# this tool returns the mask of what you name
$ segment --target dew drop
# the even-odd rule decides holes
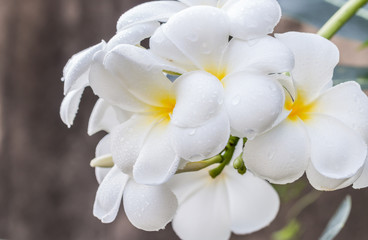
[[[194,42],[198,41],[198,36],[195,34],[193,33],[186,36],[186,37],[189,41]]]
[[[196,129],[193,129],[189,131],[188,135],[192,136],[195,135],[196,131]]]

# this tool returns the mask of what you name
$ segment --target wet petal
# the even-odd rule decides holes
[[[67,93],[62,102],[60,109],[60,116],[63,122],[69,127],[72,125],[78,110],[80,101],[85,87],[81,87],[83,88],[73,90]]]
[[[172,223],[174,231],[182,239],[204,239],[219,240],[228,239],[231,233],[230,228],[230,214],[229,203],[225,184],[221,177],[213,179],[208,176],[205,186],[192,194],[182,202],[179,203],[179,207]]]
[[[256,175],[273,183],[280,184],[284,184],[292,182],[296,180],[302,176],[308,165],[309,159],[309,140],[306,131],[301,122],[296,122],[288,120],[285,120],[277,126],[264,134],[257,137],[253,140],[249,140],[245,145],[243,157],[246,167],[252,171]]]
[[[131,117],[131,113],[118,108],[108,103],[104,99],[99,99],[96,103],[89,119],[88,128],[88,134],[91,135],[95,134],[96,132],[103,131],[110,132],[116,126],[122,123],[127,120]]]
[[[239,137],[243,137],[252,138],[270,128],[282,111],[284,103],[284,92],[280,84],[270,77],[256,74],[244,73],[238,73],[225,78],[223,81],[225,92],[225,105],[229,116],[231,128],[234,129],[232,133]]]
[[[119,126],[113,129],[111,133],[111,150],[113,158],[115,165],[119,167],[122,171],[128,174],[132,173],[133,166],[135,163],[140,153],[145,140],[150,131],[155,124],[154,122],[147,121],[147,116],[133,115],[130,119]]]
[[[65,95],[69,92],[73,90],[84,88],[88,83],[88,71],[93,58],[94,54],[104,48],[106,42],[102,42],[98,44],[84,50],[72,56],[68,61],[63,71],[63,76],[62,80],[64,81],[64,93]]]
[[[136,182],[142,184],[153,184],[151,185],[161,184],[167,181],[177,170],[180,159],[172,148],[170,127],[166,123],[162,123],[157,125],[152,129],[147,137],[141,150],[138,157],[133,169],[133,175]]]
[[[195,6],[184,10],[173,16],[166,24],[162,25],[163,31],[167,38],[171,40],[172,42],[197,68],[206,70],[210,72],[217,71],[224,50],[228,43],[229,31],[228,18],[224,12],[216,8],[207,6]]]
[[[142,40],[151,36],[154,32],[160,25],[158,22],[149,22],[147,23],[137,24],[133,26],[118,32],[112,37],[106,45],[106,47],[103,51],[107,52],[111,50],[116,46],[122,44],[126,44],[135,45],[139,44]]]
[[[179,1],[188,5],[188,6],[203,5],[216,6],[218,1],[219,0],[179,0]]]
[[[90,84],[95,94],[106,101],[112,105],[116,106],[127,111],[138,112],[144,112],[151,107],[137,99],[134,95],[129,92],[123,84],[121,79],[117,78],[108,71],[99,63],[96,63],[91,66],[90,75]]]
[[[364,188],[368,186],[368,158],[367,156],[366,161],[362,169],[362,173],[360,174],[358,179],[353,183],[353,188],[357,189]]]
[[[368,142],[368,100],[367,96],[363,93],[358,83],[354,82],[346,82],[333,87],[328,90],[316,100],[313,111],[331,116],[338,119],[348,126],[355,130]]]
[[[305,123],[311,143],[311,160],[316,170],[325,177],[336,179],[342,179],[352,177],[363,166],[367,153],[367,147],[362,137],[359,136],[356,132],[339,121],[326,115],[318,114],[313,114]]]
[[[125,212],[129,220],[135,227],[148,231],[157,231],[164,228],[172,219],[176,211],[178,205],[176,197],[171,191],[171,190],[164,185],[154,186],[142,185],[135,183],[132,179],[127,185],[125,189],[123,201]]]
[[[264,36],[273,32],[273,28],[277,25],[281,17],[281,10],[279,5],[276,0],[259,0],[255,1],[251,0],[228,0],[225,4],[222,9],[228,14],[230,19],[231,33],[232,36],[237,38],[244,39],[251,39]]]
[[[243,175],[238,174],[234,169],[226,168],[226,182],[229,200],[231,215],[231,230],[237,234],[248,234],[259,230],[267,226],[276,216],[278,212],[280,203],[279,198],[277,193],[270,184],[263,180],[254,176],[250,171]]]
[[[205,159],[213,156],[217,154],[224,149],[226,145],[230,135],[230,128],[229,121],[227,115],[225,111],[220,111],[216,116],[212,118],[203,125],[199,127],[195,128],[184,128],[173,126],[173,146],[177,154],[181,157],[187,160],[192,161],[197,161]]]
[[[315,34],[305,33],[289,32],[282,34],[276,34],[276,38],[280,39],[285,45],[291,49],[294,54],[295,60],[295,66],[291,73],[293,77],[295,85],[295,88],[299,90],[299,94],[302,94],[307,101],[313,99],[318,96],[326,84],[329,84],[332,78],[334,68],[337,64],[339,60],[339,53],[337,48],[333,43],[326,39]]]
[[[94,204],[93,211],[94,216],[100,219],[104,223],[109,223],[115,220],[120,207],[121,199],[123,194],[124,188],[129,178],[129,176],[121,172],[117,167],[113,167],[104,179],[97,190],[96,197]]]
[[[244,41],[237,39],[232,39],[226,51],[223,63],[226,67],[228,74],[243,71],[256,71],[267,74],[272,73],[281,73],[290,71],[293,67],[294,63],[294,58],[292,53],[282,42],[275,38],[268,36],[249,41]]]
[[[119,19],[117,23],[117,30],[120,31],[129,27],[135,24],[154,21],[157,22],[163,22],[165,21],[174,14],[182,10],[187,7],[182,3],[174,1],[152,1],[154,2],[149,2],[141,4],[131,9],[123,14]]]
[[[110,171],[113,168],[105,168],[99,167],[95,167],[95,174],[97,182],[100,184]]]
[[[220,111],[224,96],[223,88],[219,80],[211,74],[203,71],[195,71],[181,76],[174,82],[173,91],[176,97],[176,104],[172,114],[171,122],[175,125],[181,127],[190,127],[192,128],[200,126],[212,118],[217,115],[218,111]]]
[[[322,191],[331,191],[341,189],[346,187],[350,185],[358,178],[360,174],[356,174],[355,176],[351,178],[337,179],[329,178],[322,175],[314,168],[313,164],[310,164],[308,168],[307,169],[306,174],[310,184],[316,189]]]
[[[136,97],[145,103],[156,106],[165,106],[165,102],[170,98],[170,89],[172,85],[171,81],[163,75],[163,70],[177,71],[177,69],[173,69],[170,66],[166,65],[147,50],[131,45],[119,45],[107,54],[104,59],[104,63],[105,67],[120,79],[122,84]]]

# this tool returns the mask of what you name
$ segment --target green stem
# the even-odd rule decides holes
[[[231,160],[235,150],[235,148],[239,140],[239,138],[238,137],[230,136],[227,146],[225,147],[225,151],[223,155],[222,156],[223,160],[218,167],[215,168],[209,171],[210,176],[213,178],[217,177],[223,170],[225,166],[229,164]]]
[[[340,8],[324,25],[319,31],[318,34],[323,37],[330,39],[353,15],[362,7],[367,3],[368,3],[368,0],[350,0]]]

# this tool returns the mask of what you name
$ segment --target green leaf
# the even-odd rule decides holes
[[[348,194],[342,202],[335,213],[328,223],[327,226],[319,239],[320,240],[332,240],[341,230],[344,226],[347,220],[351,210],[352,200],[351,202],[351,198]]]
[[[367,90],[368,88],[368,68],[364,67],[359,67],[341,66],[337,66],[335,69],[333,78],[334,84],[335,85],[343,82],[350,81],[354,81],[358,82],[361,86],[363,90]]]
[[[320,29],[327,21],[347,0],[279,0],[282,9],[283,15],[291,17],[312,25]],[[366,5],[365,7],[359,10],[356,16],[350,19],[341,29],[337,34],[347,38],[358,40],[363,42],[368,39],[368,9]]]

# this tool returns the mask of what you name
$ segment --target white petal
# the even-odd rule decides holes
[[[368,100],[367,96],[363,93],[358,83],[354,82],[347,82],[338,85],[328,90],[316,100],[313,111],[331,116],[338,119],[348,126],[355,130],[368,142]]]
[[[252,171],[256,175],[273,183],[282,184],[293,182],[302,176],[308,165],[309,155],[309,142],[306,131],[301,123],[287,120],[285,120],[276,127],[252,140],[248,140],[244,149],[243,157],[246,167]]]
[[[281,73],[290,71],[294,65],[294,58],[292,52],[279,40],[269,36],[259,38],[257,39],[248,41],[244,41],[237,39],[232,39],[226,51],[223,63],[226,67],[228,74],[243,71],[258,71],[266,74],[273,73]]]
[[[318,172],[326,177],[336,179],[342,179],[352,177],[363,166],[367,153],[367,147],[362,137],[359,136],[356,132],[339,121],[326,115],[318,114],[311,114],[310,119],[306,120],[305,123],[311,143],[311,160],[315,168]]]
[[[213,156],[217,154],[224,149],[226,145],[230,135],[230,126],[229,121],[227,115],[225,111],[220,111],[216,116],[208,121],[203,125],[199,127],[195,128],[184,128],[173,126],[173,146],[177,154],[181,157],[187,160],[192,161],[196,161],[205,159]]]
[[[64,95],[71,91],[76,89],[80,89],[86,86],[88,82],[88,70],[93,58],[94,54],[104,48],[106,42],[102,42],[98,44],[84,50],[72,56],[68,61],[63,71],[63,76],[62,80],[64,81]]]
[[[111,150],[113,158],[114,163],[124,172],[128,174],[132,173],[133,166],[136,161],[138,157],[144,142],[152,127],[154,126],[155,122],[150,122],[147,120],[147,116],[133,115],[130,119],[119,126],[113,129],[111,133]]]
[[[238,174],[234,169],[226,168],[226,181],[231,214],[231,228],[234,233],[239,234],[248,234],[259,230],[267,226],[277,215],[279,208],[280,201],[277,193],[270,184],[263,180],[254,176],[249,171],[242,175]]]
[[[362,172],[358,179],[353,183],[353,188],[357,189],[364,188],[368,186],[368,156],[366,160],[366,161],[362,169]]]
[[[100,185],[97,191],[93,209],[93,213],[95,217],[99,218],[103,223],[109,223],[115,220],[120,206],[121,200],[123,194],[124,188],[129,178],[129,176],[121,172],[117,167],[113,167]]]
[[[60,116],[63,122],[70,128],[73,123],[73,122],[78,110],[80,101],[85,87],[81,87],[83,88],[73,90],[67,93],[62,102],[60,109]]]
[[[219,80],[213,75],[203,71],[196,71],[180,76],[174,83],[173,90],[176,97],[176,104],[171,118],[174,125],[181,127],[191,127],[193,128],[205,124],[205,122],[217,115],[218,111],[220,111],[224,96],[223,87]]]
[[[149,41],[150,49],[154,54],[163,58],[167,60],[176,66],[178,66],[188,71],[196,70],[197,68],[192,62],[192,61],[185,56],[174,44],[164,33],[162,27],[159,27],[152,36]]]
[[[173,16],[167,23],[162,26],[164,34],[167,36],[178,49],[200,69],[204,69],[211,72],[217,71],[224,50],[228,43],[229,33],[228,17],[224,12],[216,8],[207,6],[195,6],[184,10]]]
[[[132,93],[130,93],[122,83],[122,80],[114,76],[108,71],[99,63],[96,63],[91,66],[90,75],[90,84],[95,94],[106,101],[111,104],[127,111],[138,112],[143,112],[147,110],[150,106],[137,99]]]
[[[110,171],[113,168],[105,168],[99,167],[95,167],[95,174],[97,182],[100,184]]]
[[[118,32],[112,37],[106,45],[106,47],[103,51],[107,52],[111,50],[116,46],[122,44],[126,44],[135,45],[139,44],[142,40],[151,36],[154,32],[160,25],[158,22],[146,22],[148,23],[137,24],[133,26]]]
[[[222,9],[228,14],[230,19],[231,33],[232,36],[237,38],[244,39],[250,39],[264,36],[268,34],[273,32],[273,28],[277,25],[281,17],[281,10],[279,5],[276,0],[256,0],[258,1],[250,0],[230,0],[225,3]]]
[[[95,156],[96,158],[104,155],[111,154],[111,134],[107,134],[100,140],[96,147],[95,154]]]
[[[133,175],[136,182],[142,184],[146,184],[155,185],[161,184],[167,181],[177,170],[180,159],[172,148],[170,126],[164,123],[162,123],[155,126],[148,135],[143,147],[142,148],[136,163],[133,169]]]
[[[226,109],[229,115],[230,123],[233,133],[240,137],[254,138],[254,136],[263,132],[271,127],[282,111],[285,99],[284,95],[284,91],[279,83],[270,77],[264,75],[245,73],[237,73],[225,78],[223,81],[225,92],[225,103]]]
[[[131,9],[123,14],[119,19],[117,23],[117,30],[120,31],[129,27],[135,24],[153,21],[165,21],[174,14],[182,10],[187,6],[179,2],[173,1],[152,1],[154,2],[149,2],[141,4]]]
[[[163,75],[163,70],[176,70],[160,61],[150,52],[142,48],[130,45],[123,44],[116,47],[105,56],[104,63],[106,68],[117,76],[118,76],[124,86],[135,96],[142,101],[148,104],[158,106],[165,106],[165,102],[169,98],[170,90],[172,84],[170,80]]]
[[[360,173],[355,175],[355,176],[351,178],[337,179],[329,178],[322,175],[314,168],[313,164],[310,164],[308,168],[307,169],[306,174],[310,184],[316,189],[322,191],[331,191],[341,189],[346,187],[350,185],[359,177]]]
[[[108,103],[104,99],[99,99],[96,103],[89,119],[88,128],[88,134],[91,135],[95,134],[97,132],[102,131],[110,132],[116,126],[122,123],[130,118],[131,113],[118,108]]]
[[[230,227],[231,222],[228,197],[225,184],[220,175],[215,180],[208,176],[206,185],[202,188],[192,194],[180,204],[173,222],[173,228],[177,235],[182,239],[201,240],[205,239],[218,240],[229,239],[231,234]]]
[[[179,1],[184,3],[188,5],[189,6],[203,5],[216,6],[218,1],[219,0],[179,0]]]
[[[295,66],[291,73],[296,87],[306,100],[311,100],[319,95],[324,86],[330,82],[332,78],[334,68],[337,64],[339,60],[339,53],[337,47],[330,41],[316,34],[291,32],[281,34],[277,34],[276,38],[280,39],[285,45],[291,49],[294,54],[295,60]]]
[[[133,225],[138,228],[147,231],[157,231],[164,228],[172,219],[176,211],[178,204],[175,195],[164,185],[154,186],[142,185],[135,183],[132,179],[127,185],[124,192],[123,202],[125,211],[128,218]]]

